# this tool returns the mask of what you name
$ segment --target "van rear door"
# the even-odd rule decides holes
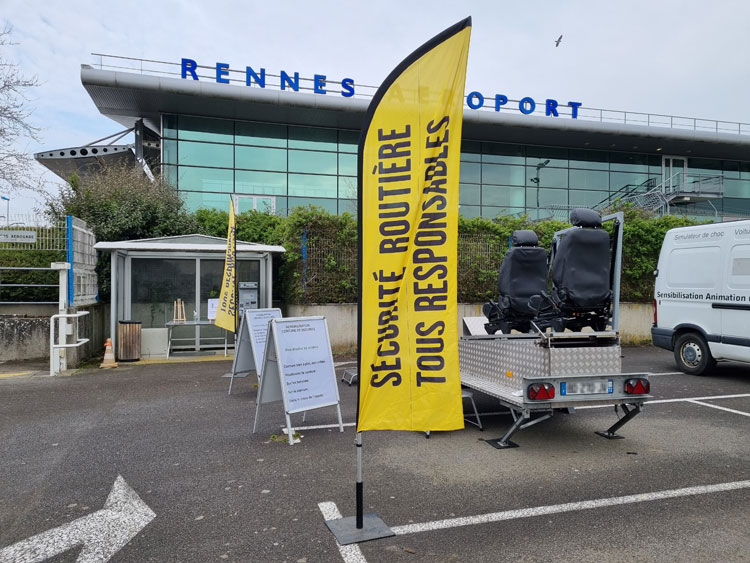
[[[728,359],[744,361],[750,361],[750,332],[748,328],[750,324],[750,240],[736,241],[729,249],[729,254],[725,267],[725,287],[712,306],[721,310],[722,322],[722,356]],[[738,237],[736,232],[732,238]]]

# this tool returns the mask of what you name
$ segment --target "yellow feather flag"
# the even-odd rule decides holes
[[[457,301],[457,240],[460,156],[464,89],[472,18],[467,18],[442,32],[410,55],[389,75],[372,100],[360,138],[358,155],[360,292],[359,309],[359,397],[357,430],[452,430],[464,427],[458,356]]]
[[[215,325],[232,332],[236,331],[237,316],[236,273],[236,232],[234,206],[230,195],[230,206],[224,269],[222,283],[219,296],[219,301],[216,314]]]

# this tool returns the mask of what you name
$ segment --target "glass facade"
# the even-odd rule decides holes
[[[356,172],[358,131],[171,115],[163,115],[162,169],[169,180],[183,195],[189,209],[208,207],[227,209],[227,194],[239,194],[239,210],[258,209],[284,214],[296,206],[314,204],[333,213],[356,212]],[[460,185],[460,213],[467,217],[528,214],[532,219],[548,217],[550,205],[593,206],[611,197],[649,190],[662,182],[664,157],[657,155],[473,141],[467,140],[462,145]],[[723,176],[724,198],[680,208],[688,214],[714,216],[714,206],[718,215],[750,215],[750,162],[744,162],[687,158],[687,176],[698,174]]]

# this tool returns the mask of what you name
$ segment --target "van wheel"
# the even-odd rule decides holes
[[[696,375],[703,375],[715,367],[716,362],[712,356],[705,340],[701,335],[694,333],[687,333],[680,336],[676,341],[674,351],[675,360],[679,369],[687,374]]]

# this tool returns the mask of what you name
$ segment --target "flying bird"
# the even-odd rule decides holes
[[[558,47],[562,40],[563,36],[564,35],[560,35],[558,39],[555,42],[555,46]]]

